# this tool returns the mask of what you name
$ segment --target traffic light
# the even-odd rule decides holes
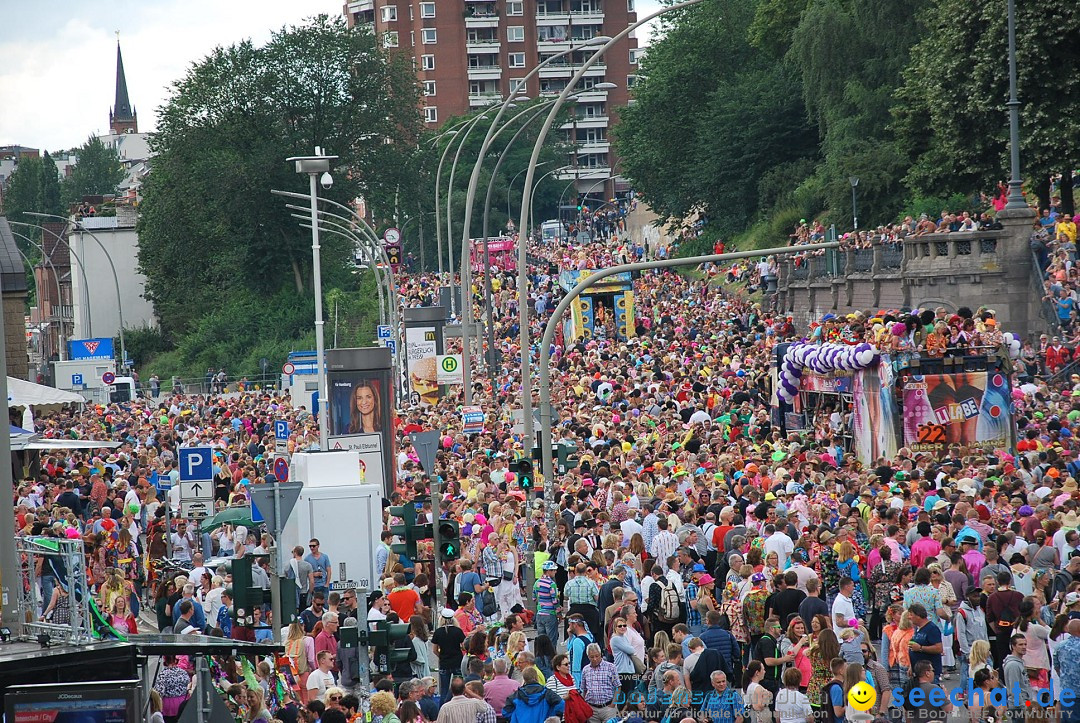
[[[295,581],[288,578],[280,577],[278,580],[281,604],[281,621],[274,621],[274,624],[283,627],[299,619],[299,614],[297,602],[298,596],[298,587]]]
[[[384,671],[390,671],[398,664],[407,662],[412,652],[410,648],[396,647],[395,642],[408,637],[409,627],[408,623],[392,624],[385,621],[377,621],[376,630],[367,635],[367,643],[375,648],[375,664]]]
[[[440,556],[442,560],[454,560],[459,558],[461,553],[460,525],[457,521],[451,520],[442,520],[439,524],[440,548]]]
[[[576,445],[568,443],[559,443],[557,450],[557,456],[559,473],[564,475],[568,470],[577,468],[579,461],[575,455],[577,451]]]
[[[240,558],[234,558],[231,562],[233,605],[232,615],[234,624],[247,627],[254,626],[253,610],[255,606],[260,606],[268,601],[267,595],[268,591],[253,585],[252,568],[255,560],[251,555]]]
[[[398,525],[391,525],[391,531],[405,542],[393,544],[390,549],[397,554],[403,554],[410,560],[416,561],[418,557],[417,542],[432,538],[432,525],[427,523],[417,525],[417,514],[416,503],[418,502],[422,505],[425,500],[420,497],[416,500],[401,506],[390,506],[390,516],[402,519],[403,523]]]
[[[535,481],[532,462],[528,459],[521,459],[518,463],[518,468],[517,472],[519,485],[521,489],[527,493],[532,491],[535,486]]]

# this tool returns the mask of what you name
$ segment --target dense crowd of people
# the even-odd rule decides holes
[[[972,722],[1058,705],[1063,719],[1075,709],[1040,692],[1080,687],[1080,448],[1072,428],[1080,417],[1080,377],[1048,384],[1050,352],[1029,347],[1011,369],[1018,448],[989,453],[951,443],[940,456],[907,448],[865,466],[852,451],[845,414],[829,415],[807,433],[785,433],[770,412],[772,351],[781,341],[872,343],[884,350],[915,355],[1007,354],[992,309],[881,310],[822,319],[807,329],[722,286],[732,273],[764,281],[769,269],[749,263],[700,275],[648,271],[634,279],[635,335],[556,339],[552,355],[557,442],[576,446],[575,464],[529,493],[519,487],[516,463],[531,452],[509,413],[521,396],[518,304],[527,303],[534,340],[563,292],[551,268],[595,269],[624,259],[600,233],[588,243],[551,247],[530,238],[529,299],[515,299],[515,277],[492,268],[499,363],[491,376],[478,369],[473,397],[487,414],[483,433],[466,435],[460,413],[461,391],[450,390],[435,407],[396,411],[396,485],[387,507],[427,495],[431,476],[439,499],[424,512],[461,523],[462,556],[439,567],[392,552],[394,518],[384,515],[373,591],[330,591],[334,570],[318,539],[288,552],[287,573],[301,588],[298,621],[275,621],[260,607],[253,627],[234,622],[230,569],[206,566],[212,558],[254,556],[253,581],[268,588],[272,574],[264,554],[275,541],[255,528],[226,525],[209,531],[165,512],[174,507],[178,448],[201,444],[216,448],[214,499],[218,508],[250,503],[250,487],[272,480],[273,420],[291,420],[290,452],[317,446],[315,416],[271,389],[233,395],[176,393],[117,405],[87,406],[37,418],[35,431],[47,438],[119,442],[119,447],[48,454],[18,482],[14,498],[18,533],[83,540],[88,587],[113,635],[159,630],[266,642],[281,627],[283,649],[265,659],[213,658],[211,672],[241,720],[374,720],[378,723],[533,723],[555,717],[572,723],[626,721],[843,721],[853,714],[847,693],[864,681],[878,692],[870,714],[888,719],[929,713],[910,693],[972,678],[975,691],[1015,684],[1022,693],[1003,710],[965,691]],[[341,636],[360,619],[407,623],[409,631],[392,663],[375,659],[366,689],[355,651]],[[41,618],[62,624],[78,589],[54,556],[36,558]],[[193,660],[168,657],[153,683],[155,713],[174,722],[192,690]],[[399,286],[405,306],[431,305],[438,297],[439,281],[433,274],[402,274]],[[435,428],[443,435],[434,470],[423,470],[408,435]],[[481,275],[469,293],[479,314],[485,280]],[[327,529],[321,538],[364,533]]]

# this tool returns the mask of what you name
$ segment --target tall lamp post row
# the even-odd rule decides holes
[[[561,93],[549,112],[535,142],[529,164],[522,199],[518,252],[518,282],[521,367],[521,394],[523,414],[524,438],[531,448],[535,442],[534,426],[532,413],[531,346],[529,321],[528,286],[526,246],[527,230],[526,223],[530,205],[535,170],[542,147],[561,108],[590,67],[600,60],[611,47],[641,26],[664,14],[688,8],[704,0],[685,0],[659,10],[637,21],[618,33],[596,50],[574,74]]]

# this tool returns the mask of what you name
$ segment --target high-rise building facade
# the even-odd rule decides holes
[[[529,98],[558,95],[594,49],[573,50],[592,37],[617,35],[637,19],[633,0],[352,0],[344,6],[349,25],[370,25],[383,47],[411,54],[423,89],[423,115],[428,126],[434,128],[451,118],[504,100],[534,66],[558,53],[572,49],[573,53],[553,62],[528,81],[524,93]],[[637,68],[637,39],[629,35],[616,44],[584,76],[568,123],[561,127],[576,148],[568,164],[574,168],[558,175],[568,180],[577,178],[577,191],[604,198],[619,190],[608,133],[617,110],[627,104]],[[614,83],[615,89],[595,88],[602,83]]]

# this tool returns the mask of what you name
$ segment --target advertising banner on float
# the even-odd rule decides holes
[[[946,374],[908,375],[902,382],[903,428],[904,445],[915,451],[943,452],[949,445],[957,444],[988,451],[1013,448],[1013,436],[1010,406],[1010,392],[1007,377],[1001,372],[972,371]]]
[[[850,378],[853,401],[852,428],[855,454],[861,463],[868,467],[874,465],[879,457],[893,458],[898,450],[897,437],[898,411],[893,393],[894,375],[891,364],[884,358],[877,366],[858,371]]]
[[[850,393],[852,388],[852,374],[821,375],[804,370],[799,383],[800,391],[834,394],[845,393]]]
[[[368,484],[381,483],[388,494],[392,491],[395,465],[395,437],[393,429],[394,401],[394,387],[389,350],[381,346],[356,349],[335,349],[327,351],[329,398],[329,449],[355,449],[361,453],[361,474]]]

